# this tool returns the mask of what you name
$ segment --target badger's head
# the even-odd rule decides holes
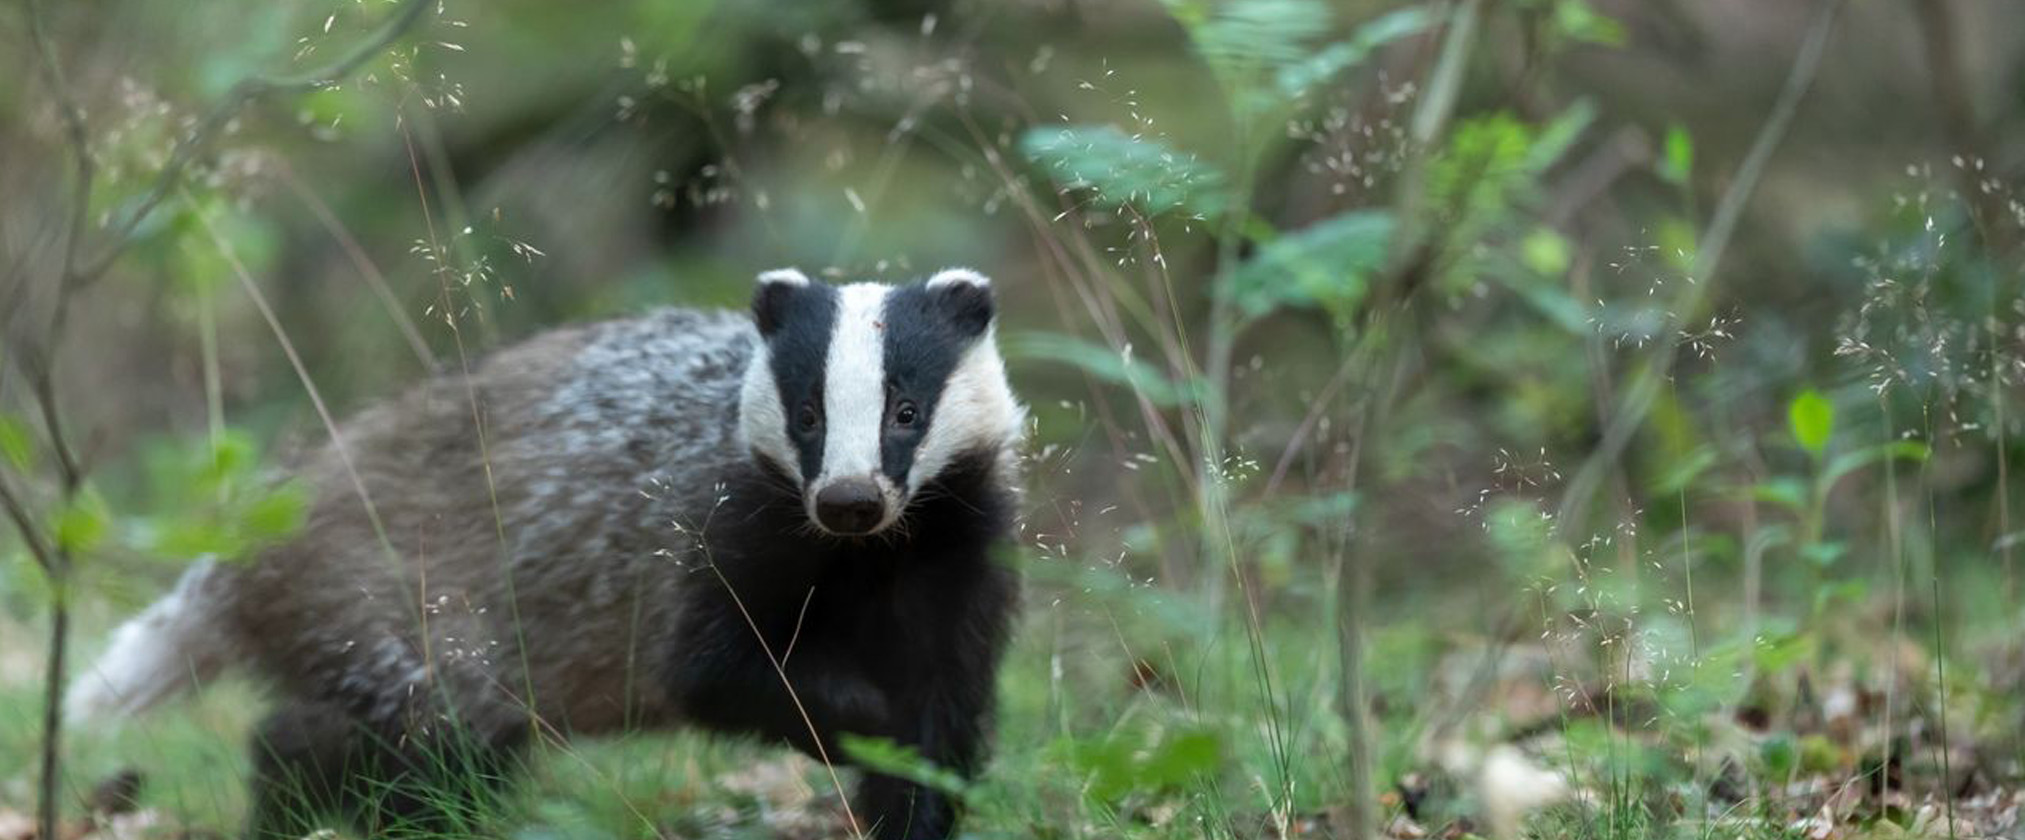
[[[967,269],[944,270],[924,282],[901,286],[864,283],[836,287],[814,282],[793,269],[760,274],[752,304],[760,345],[746,373],[741,396],[740,432],[749,450],[797,483],[809,520],[826,533],[842,536],[876,535],[899,520],[916,494],[953,466],[978,457],[996,462],[1013,450],[1025,414],[1008,386],[993,335],[995,306],[988,278]]]

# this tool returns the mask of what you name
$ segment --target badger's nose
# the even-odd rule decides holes
[[[883,518],[884,507],[882,495],[876,483],[867,478],[845,478],[831,482],[820,490],[816,497],[816,513],[819,523],[825,528],[835,533],[849,535],[863,535],[871,532]]]

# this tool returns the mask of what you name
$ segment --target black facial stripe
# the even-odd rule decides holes
[[[766,335],[773,378],[778,389],[787,437],[797,450],[804,480],[813,480],[821,470],[824,441],[823,422],[811,429],[801,424],[802,407],[805,401],[814,405],[817,416],[821,417],[825,380],[824,371],[839,304],[837,291],[833,287],[817,284],[772,290],[755,304],[766,308],[756,315],[773,330]]]
[[[895,484],[904,484],[920,444],[935,419],[935,408],[953,369],[989,323],[989,294],[973,287],[930,289],[918,284],[893,289],[883,304],[885,378],[888,390],[887,417],[881,443],[882,470]],[[890,422],[891,413],[901,399],[913,402],[918,416],[910,428],[897,428]],[[957,317],[974,314],[977,294],[984,294],[984,318]]]

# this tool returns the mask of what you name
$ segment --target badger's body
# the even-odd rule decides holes
[[[80,713],[135,709],[236,660],[273,680],[284,703],[255,738],[256,834],[302,834],[316,811],[337,808],[369,820],[455,820],[455,799],[434,788],[500,774],[529,737],[684,724],[780,739],[841,764],[840,733],[890,738],[964,774],[977,770],[992,706],[993,681],[1017,587],[993,552],[1010,534],[1016,490],[1013,451],[1021,420],[991,342],[989,286],[971,272],[946,272],[923,285],[830,287],[782,271],[763,276],[752,319],[684,310],[545,334],[356,417],[300,470],[315,499],[304,531],[245,566],[200,565],[172,595],[121,630],[102,664],[81,678],[71,702]],[[879,837],[946,837],[955,816],[943,797],[896,779],[868,774],[856,798],[856,817]]]

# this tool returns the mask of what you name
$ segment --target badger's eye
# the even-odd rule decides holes
[[[813,404],[809,402],[803,402],[800,407],[797,418],[797,422],[802,429],[813,430],[820,424],[821,419]]]
[[[912,427],[918,419],[916,406],[910,401],[901,401],[895,408],[893,418],[894,424],[901,427]]]

